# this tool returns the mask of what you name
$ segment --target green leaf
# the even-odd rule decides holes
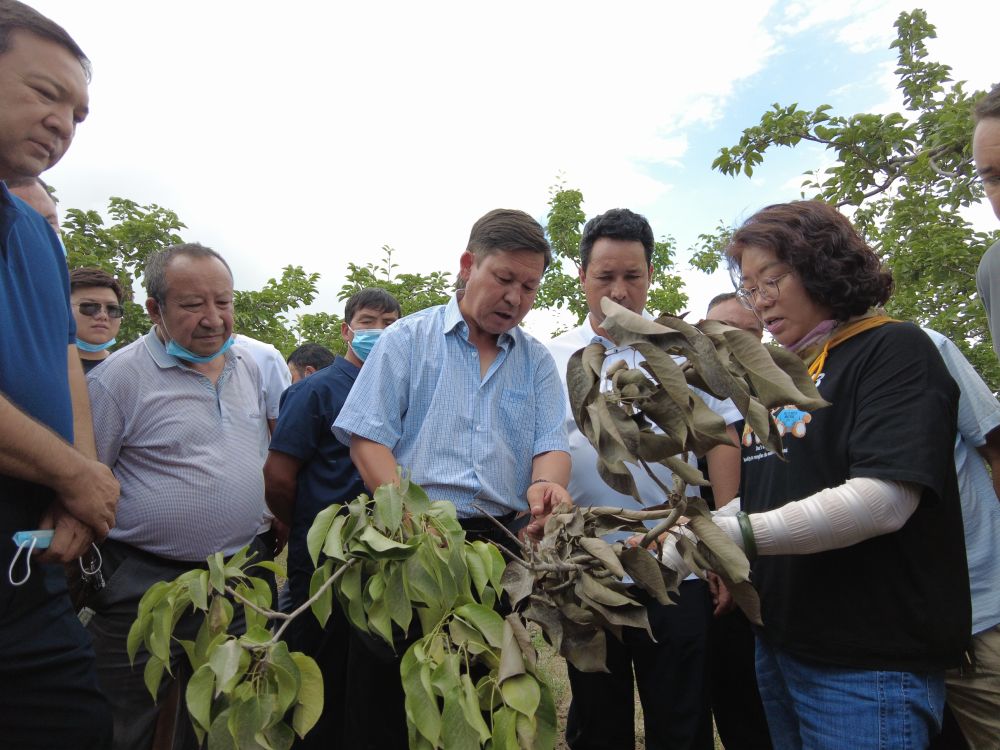
[[[287,568],[283,565],[274,561],[268,560],[262,560],[254,563],[251,567],[260,568],[269,571],[278,577],[283,579],[287,578]]]
[[[241,667],[242,656],[246,653],[235,639],[229,639],[212,650],[209,659],[209,664],[216,677],[217,694],[221,694],[231,689],[242,674]]]
[[[491,646],[498,648],[503,645],[504,631],[504,620],[496,611],[481,604],[471,603],[459,607],[455,610],[455,614],[469,623],[485,636],[486,640]]]
[[[197,669],[188,681],[185,699],[188,710],[196,725],[207,731],[212,727],[211,712],[215,682],[215,675],[210,666],[206,664]]]
[[[333,601],[333,583],[311,604],[311,609],[321,626],[325,625],[332,611]],[[312,573],[309,588],[309,598],[313,597],[331,576],[334,563],[328,559]]]
[[[137,651],[139,647],[147,636],[147,630],[151,620],[151,615],[147,613],[139,616],[131,625],[127,638],[127,654],[131,665],[134,664]]]
[[[392,483],[379,486],[374,493],[374,516],[376,524],[389,533],[394,533],[399,529],[403,514],[403,497],[398,486]]]
[[[323,680],[322,675],[315,661],[303,653],[293,652],[289,655],[299,670],[299,678],[300,684],[296,703],[292,717],[292,726],[299,737],[304,737],[309,730],[315,725],[322,713],[324,698]]]
[[[411,622],[413,614],[411,602],[407,596],[403,580],[404,576],[404,567],[397,563],[390,563],[389,573],[384,596],[386,609],[392,622],[396,623],[402,631],[406,632]]]
[[[224,710],[213,720],[211,728],[208,734],[208,750],[244,750],[237,747],[234,736],[231,733],[229,727],[229,718],[231,709],[228,708]]]
[[[486,563],[476,545],[485,545],[480,541],[470,543],[465,556],[466,562],[474,588],[477,596],[481,598],[484,590],[489,583],[489,570]]]
[[[158,689],[161,681],[164,669],[164,662],[151,654],[144,668],[144,682],[154,702],[157,700]]]
[[[405,559],[413,553],[412,547],[408,545],[391,539],[382,534],[374,526],[366,526],[360,535],[360,541],[369,549],[371,557],[378,559]],[[356,551],[353,544],[352,551]]]
[[[151,625],[147,642],[148,651],[162,663],[167,663],[170,659],[170,641],[172,629],[172,611],[168,602],[162,602],[151,612]]]
[[[307,548],[314,566],[318,565],[319,555],[325,544],[330,527],[337,516],[342,506],[338,504],[334,504],[325,508],[318,513],[307,533]]]
[[[188,585],[191,600],[195,607],[202,611],[207,611],[209,606],[208,597],[209,572],[205,570],[200,570],[191,580]]]
[[[518,714],[505,706],[493,713],[493,729],[492,734],[493,750],[521,750],[516,735],[516,721]]]
[[[478,728],[468,722],[464,708],[461,688],[446,693],[443,698],[444,708],[442,714],[442,747],[451,748],[478,748],[480,739]]]
[[[400,669],[405,698],[404,702],[407,719],[428,742],[437,748],[441,735],[441,715],[431,685],[429,667],[417,660],[415,652],[422,641],[418,641],[409,648],[403,658]]]
[[[226,578],[224,570],[225,566],[224,556],[220,551],[207,558],[209,573],[209,580],[213,590],[221,594],[225,591]]]
[[[505,704],[522,714],[529,716],[533,716],[539,704],[541,696],[541,690],[535,677],[526,673],[513,676],[501,682],[500,687]]]
[[[344,549],[343,532],[348,520],[347,516],[340,514],[333,521],[330,527],[322,549],[324,555],[339,561],[347,561],[347,556]]]
[[[490,731],[483,718],[477,691],[468,673],[461,673],[461,679],[462,690],[458,697],[466,723],[478,733],[480,743],[486,743],[490,738]]]

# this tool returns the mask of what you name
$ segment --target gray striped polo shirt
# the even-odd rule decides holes
[[[269,442],[258,369],[248,352],[236,344],[225,354],[226,364],[217,384],[167,353],[155,330],[115,353],[87,376],[99,459],[111,468],[122,487],[115,527],[109,537],[169,559],[198,562],[218,550],[230,555],[269,527],[270,517],[265,507],[262,469]]]

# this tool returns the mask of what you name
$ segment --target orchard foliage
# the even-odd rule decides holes
[[[826,103],[810,110],[795,104],[775,104],[756,125],[745,130],[737,144],[721,150],[712,167],[726,174],[751,176],[771,147],[794,147],[804,142],[821,143],[836,162],[832,166],[811,171],[803,184],[803,193],[842,208],[892,271],[897,288],[887,308],[892,315],[927,325],[954,340],[995,391],[1000,387],[1000,368],[991,349],[986,320],[975,288],[975,273],[980,256],[998,237],[998,233],[976,231],[959,211],[983,198],[971,159],[972,107],[983,92],[966,90],[964,82],[951,80],[949,66],[928,59],[927,41],[937,35],[923,10],[901,14],[896,22],[897,38],[891,45],[897,52],[898,87],[903,93],[903,113],[838,115]],[[712,271],[720,256],[722,232],[703,236],[697,267]]]

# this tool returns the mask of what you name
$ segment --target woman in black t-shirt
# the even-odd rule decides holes
[[[774,411],[774,419],[785,425],[784,460],[768,452],[747,428],[743,437],[743,510],[728,506],[715,519],[753,558],[752,579],[761,596],[763,627],[757,630],[758,681],[776,748],[923,748],[939,731],[944,702],[943,670],[958,665],[970,631],[970,608],[962,526],[953,458],[958,391],[933,344],[917,326],[892,320],[880,311],[892,292],[892,277],[843,215],[819,201],[802,201],[763,208],[737,231],[727,252],[731,269],[740,279],[739,298],[756,313],[776,341],[802,356],[829,407],[807,415],[792,405]]]

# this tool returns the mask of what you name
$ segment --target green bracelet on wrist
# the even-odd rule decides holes
[[[757,556],[757,549],[754,534],[749,515],[743,511],[739,511],[736,516],[740,531],[745,553],[748,559],[752,562]]]

